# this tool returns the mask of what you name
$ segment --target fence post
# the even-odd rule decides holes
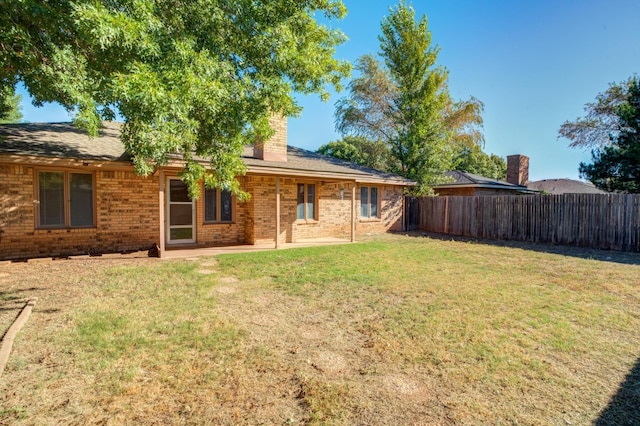
[[[449,200],[449,196],[445,197],[445,201],[444,228],[444,233],[447,234],[448,232],[448,212]]]

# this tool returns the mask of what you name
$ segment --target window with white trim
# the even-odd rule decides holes
[[[78,228],[94,226],[94,200],[93,173],[80,173],[65,171],[39,171],[37,179],[38,215],[37,223],[39,228]]]
[[[379,188],[377,187],[361,186],[361,195],[360,199],[361,203],[360,214],[361,218],[379,218]]]
[[[213,188],[205,188],[205,195],[204,199],[205,203],[205,223],[229,222],[233,222],[233,204],[232,195],[230,191]]]
[[[316,184],[299,183],[297,185],[297,220],[317,220],[316,197]]]

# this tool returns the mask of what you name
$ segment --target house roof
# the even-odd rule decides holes
[[[396,175],[376,170],[300,148],[287,146],[287,162],[266,161],[254,158],[253,147],[245,147],[243,159],[250,172],[261,173],[285,173],[296,175],[320,174],[327,177],[348,177],[360,182],[382,182],[405,185],[415,185],[415,182]]]
[[[483,176],[462,171],[448,171],[444,174],[453,180],[453,182],[436,185],[435,188],[449,189],[456,188],[467,188],[471,187],[476,188],[484,188],[518,192],[519,193],[533,193],[538,191],[531,189],[529,189],[525,186],[517,185],[496,179],[488,178]]]
[[[0,125],[0,154],[61,158],[68,158],[88,160],[130,161],[130,156],[126,154],[123,144],[119,141],[121,123],[105,122],[97,138],[90,138],[85,131],[76,128],[70,123],[42,123],[8,124]]]
[[[529,182],[528,187],[539,191],[543,191],[552,194],[563,194],[567,193],[574,194],[605,194],[608,192],[598,189],[592,183],[565,178],[560,179],[547,179],[531,182]]]
[[[70,123],[36,123],[0,125],[0,155],[24,156],[53,158],[126,162],[130,164],[131,158],[126,152],[119,138],[122,123],[112,122],[105,122],[97,138],[91,138],[82,130],[77,129]],[[352,179],[358,182],[383,183],[398,185],[416,185],[414,182],[399,176],[360,166],[353,163],[326,156],[304,149],[287,146],[287,162],[266,161],[254,158],[253,147],[244,147],[243,160],[250,173],[343,179]],[[206,164],[206,159],[199,159]]]

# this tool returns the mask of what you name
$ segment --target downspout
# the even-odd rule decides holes
[[[275,248],[278,249],[279,247],[280,223],[280,203],[281,199],[280,188],[280,179],[279,175],[276,179],[276,219],[275,224],[276,222],[275,231]]]

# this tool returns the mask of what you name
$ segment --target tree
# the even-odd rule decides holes
[[[487,154],[481,150],[480,146],[476,145],[470,146],[462,145],[459,150],[454,156],[453,163],[453,169],[467,172],[495,179],[502,180],[506,179],[507,165],[505,160],[501,157],[494,154]]]
[[[358,164],[363,164],[364,160],[359,150],[352,144],[344,140],[339,140],[330,142],[319,147],[317,151],[318,153],[340,159]]]
[[[626,84],[627,96],[615,109],[619,131],[617,135],[613,136],[610,145],[592,150],[592,164],[581,163],[579,169],[581,177],[588,179],[597,187],[604,190],[628,193],[640,193],[640,79],[634,76]]]
[[[597,95],[595,102],[587,103],[584,108],[586,112],[585,117],[579,117],[572,121],[567,121],[562,124],[559,130],[559,137],[567,138],[570,142],[569,146],[573,148],[579,147],[586,148],[591,147],[600,148],[609,145],[613,139],[618,135],[621,130],[618,118],[618,107],[625,102],[629,92],[629,87],[634,77],[622,83],[611,83],[606,91]]]
[[[436,65],[439,48],[431,45],[431,37],[426,14],[416,23],[414,10],[402,2],[389,16],[383,19],[381,26],[382,34],[379,38],[382,56],[389,73],[397,88],[398,93],[389,112],[395,124],[396,133],[389,142],[392,156],[398,160],[397,173],[416,181],[424,188],[436,183],[450,164],[446,141],[446,130],[441,119],[443,110],[448,103],[448,94],[445,89],[447,76],[447,71]]]
[[[458,145],[482,144],[484,139],[481,132],[483,104],[475,98],[465,101],[455,102],[450,98],[446,82],[448,71],[436,65],[439,48],[431,45],[431,38],[426,15],[416,22],[414,9],[401,2],[382,22],[380,41],[382,62],[372,55],[365,55],[357,60],[355,67],[359,75],[348,84],[349,96],[339,100],[336,105],[336,129],[346,136],[364,137],[372,141],[379,141],[388,147],[390,160],[385,169],[417,181],[422,192],[428,192],[430,186],[442,180],[444,171],[450,167],[453,153]]]
[[[23,116],[21,112],[21,95],[15,93],[12,87],[6,93],[0,92],[0,124],[14,123],[18,123],[21,121]]]
[[[484,145],[484,135],[482,131],[482,127],[483,123],[482,114],[484,110],[484,104],[474,96],[467,100],[463,100],[454,102],[450,97],[443,113],[443,120],[448,133],[448,139],[453,146],[459,150],[465,147],[472,149],[479,148]]]
[[[349,73],[350,65],[332,58],[336,47],[346,39],[342,33],[319,24],[314,17],[323,14],[327,19],[342,18],[346,10],[341,0],[260,1],[242,0],[163,1],[157,0],[80,0],[72,2],[46,2],[31,0],[5,0],[0,17],[0,88],[5,91],[22,81],[38,104],[54,101],[76,113],[74,123],[96,136],[102,119],[113,119],[118,112],[124,117],[122,140],[139,173],[146,175],[167,162],[169,153],[180,152],[187,163],[181,177],[189,185],[192,195],[197,195],[198,182],[203,176],[208,184],[241,193],[236,176],[246,171],[240,157],[243,144],[271,135],[267,119],[273,114],[289,116],[299,113],[299,107],[293,99],[292,92],[315,93],[327,98],[327,84],[340,89],[340,80]],[[211,160],[207,171],[195,161],[196,156]]]
[[[361,136],[345,136],[343,139],[323,145],[318,148],[319,153],[348,161],[371,168],[386,172],[391,161],[388,147],[382,141],[371,141],[365,137]]]
[[[390,141],[397,136],[396,125],[392,113],[394,101],[398,96],[398,90],[389,73],[373,55],[368,54],[356,59],[355,70],[360,74],[351,80],[348,87],[351,96],[340,99],[336,104],[336,129],[344,135],[361,136],[373,141]]]

